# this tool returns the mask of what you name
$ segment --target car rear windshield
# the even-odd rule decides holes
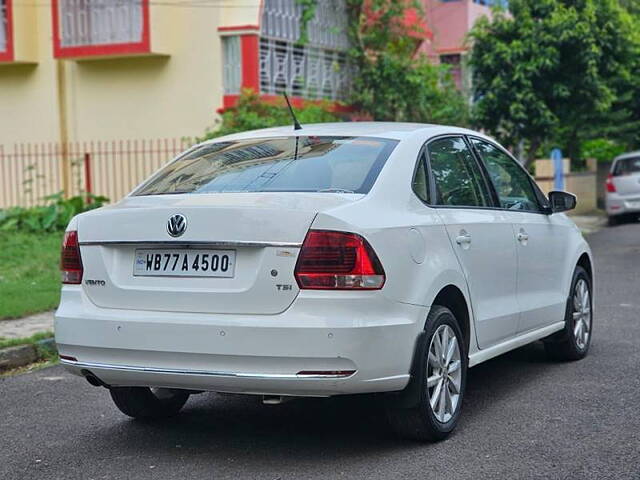
[[[627,175],[635,173],[640,173],[640,157],[636,157],[634,158],[627,158],[618,160],[615,165],[614,172],[614,176]]]
[[[315,192],[368,193],[390,154],[398,142],[393,140],[367,137],[338,137],[293,136],[289,137],[250,139],[212,143],[199,146],[169,164],[136,191],[133,195],[143,195],[242,192]]]

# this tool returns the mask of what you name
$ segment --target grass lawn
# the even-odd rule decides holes
[[[58,305],[60,293],[60,283],[59,262],[61,242],[63,233],[32,233],[0,232],[0,319],[15,318],[30,314],[53,309]]]

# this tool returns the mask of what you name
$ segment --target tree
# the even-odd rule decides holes
[[[524,142],[526,152],[525,165],[534,159],[542,143],[555,138],[573,159],[579,157],[582,138],[593,134],[593,129],[607,124],[614,114],[618,123],[628,120],[629,112],[612,110],[630,78],[633,59],[632,23],[629,14],[614,0],[513,0],[509,2],[510,14],[496,10],[493,20],[480,19],[469,35],[473,43],[470,61],[473,74],[474,95],[476,100],[473,115],[474,122],[511,146]]]
[[[412,59],[382,53],[375,61],[367,62],[361,67],[355,82],[353,100],[376,120],[391,121],[404,121],[464,126],[468,119],[468,107],[463,97],[456,87],[451,76],[446,68],[434,65],[424,58]]]
[[[398,1],[386,0],[348,0],[353,48],[351,57],[359,70],[354,80],[351,102],[369,114],[376,120],[420,122],[465,125],[468,119],[468,106],[464,97],[456,88],[447,66],[443,65],[434,65],[423,55],[416,52],[422,42],[429,39],[431,35],[423,21],[423,15],[418,4],[411,0]]]
[[[284,99],[267,102],[262,101],[258,95],[250,89],[245,89],[241,94],[236,105],[221,112],[221,121],[217,129],[209,130],[200,141],[243,131],[286,125],[294,125],[291,116]],[[298,120],[303,124],[331,122],[341,121],[341,118],[330,111],[332,105],[327,101],[321,101],[315,102],[305,101],[300,109],[294,108]]]

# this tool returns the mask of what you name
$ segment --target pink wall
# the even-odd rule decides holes
[[[433,41],[425,43],[419,50],[436,59],[440,54],[453,53],[458,53],[465,50],[464,44],[465,36],[479,17],[485,15],[490,15],[490,7],[477,4],[470,0],[461,0],[445,2],[441,0],[423,0],[425,13],[426,21],[434,36]]]

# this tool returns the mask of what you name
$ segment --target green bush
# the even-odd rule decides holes
[[[625,147],[611,140],[604,138],[600,138],[596,139],[588,140],[582,143],[581,148],[581,158],[596,158],[598,162],[610,162],[617,156],[625,152]]]
[[[222,119],[217,130],[208,131],[200,141],[234,133],[263,128],[287,125],[293,125],[291,116],[284,99],[273,102],[265,102],[260,99],[259,95],[248,89],[243,91],[238,100],[237,105],[224,111],[221,115]],[[296,116],[302,125],[314,123],[320,123],[341,121],[341,118],[330,111],[331,104],[326,101],[312,102],[304,101],[302,109],[295,109]]]
[[[0,231],[47,232],[60,231],[65,229],[72,217],[79,213],[101,207],[109,200],[105,197],[87,194],[64,199],[63,191],[44,198],[46,205],[27,208],[19,207],[13,207],[6,209],[0,209]]]

